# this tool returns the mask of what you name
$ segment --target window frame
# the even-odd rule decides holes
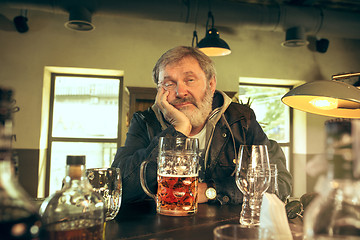
[[[289,142],[284,143],[278,142],[279,141],[275,139],[273,140],[277,141],[280,147],[288,147],[289,149],[289,154],[288,156],[289,158],[287,162],[290,165],[287,168],[293,176],[294,169],[293,166],[293,116],[293,109],[289,108],[289,135]],[[281,84],[263,83],[252,83],[240,81],[239,84],[239,88],[242,86],[266,87],[283,88],[289,88],[289,91],[294,88],[294,85],[288,84],[290,85],[285,84]]]
[[[52,142],[70,142],[101,143],[116,143],[117,148],[121,145],[122,129],[121,123],[123,119],[122,120],[123,83],[123,76],[99,75],[88,74],[74,73],[58,73],[52,72],[50,80],[50,98],[48,128],[47,144],[48,148],[47,149],[46,158],[45,195],[48,196],[50,189],[50,174],[51,164]],[[117,125],[118,127],[117,138],[86,138],[64,137],[52,137],[53,125],[54,108],[55,92],[55,83],[56,77],[77,77],[90,78],[113,79],[118,79],[119,81],[118,111],[119,116]]]

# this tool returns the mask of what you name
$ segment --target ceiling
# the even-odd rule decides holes
[[[287,5],[294,6],[315,7],[319,7],[325,9],[329,9],[342,11],[359,12],[360,12],[360,0],[223,0],[226,1],[230,1],[242,3],[247,3],[265,5]]]
[[[306,35],[327,37],[334,36],[343,38],[360,39],[360,0],[207,0],[212,9],[216,15],[217,25],[228,27],[231,31],[237,27],[250,26],[257,30],[284,31],[290,28],[299,26],[305,29]],[[183,2],[193,2],[194,0],[183,0]],[[205,0],[195,0],[201,2],[207,1]],[[255,17],[258,17],[255,21]]]
[[[150,0],[37,0],[0,0],[0,10],[3,3],[7,7],[22,9],[48,11],[55,13],[63,13],[68,14],[75,10],[85,12],[91,23],[91,16],[106,15],[113,15],[154,20],[204,24],[210,5],[216,19],[215,25],[221,32],[229,34],[240,35],[243,28],[250,28],[254,30],[259,30],[283,32],[296,28],[304,31],[307,36],[314,36],[323,38],[327,38],[332,36],[350,39],[360,39],[360,0]]]

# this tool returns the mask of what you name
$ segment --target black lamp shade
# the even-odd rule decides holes
[[[210,56],[221,56],[230,54],[231,52],[229,45],[223,40],[220,38],[219,33],[216,28],[212,28],[207,31],[205,38],[204,38],[198,43],[197,47],[207,55]]]
[[[73,6],[69,11],[69,19],[70,20],[65,23],[65,27],[71,30],[80,31],[91,31],[95,29],[95,27],[92,23],[91,21],[92,19],[92,15],[90,11],[86,8],[81,6]]]
[[[19,33],[26,33],[29,29],[27,22],[28,20],[26,17],[22,16],[18,16],[14,18],[13,21],[16,28]]]
[[[305,38],[305,31],[303,27],[293,27],[286,30],[286,38],[284,42],[283,41],[282,46],[287,47],[299,47],[304,46],[309,44],[309,43]]]

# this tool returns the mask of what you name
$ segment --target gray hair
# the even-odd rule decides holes
[[[201,51],[193,47],[182,46],[178,46],[169,50],[162,55],[159,59],[155,65],[153,69],[152,76],[154,82],[157,86],[159,79],[159,72],[163,69],[169,64],[176,63],[180,61],[184,58],[190,56],[197,60],[206,77],[208,81],[214,76],[216,80],[216,72],[215,68],[214,63],[210,58]]]

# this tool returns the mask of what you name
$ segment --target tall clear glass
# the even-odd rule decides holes
[[[257,226],[260,222],[260,213],[262,197],[264,193],[268,188],[270,183],[270,167],[267,146],[265,145],[241,145],[239,153],[239,158],[237,162],[235,179],[237,186],[243,194],[243,201],[242,210],[240,214],[240,225]]]
[[[270,181],[269,188],[267,190],[268,193],[274,194],[278,196],[279,196],[278,181],[277,179],[278,175],[277,165],[275,164],[270,164]]]

